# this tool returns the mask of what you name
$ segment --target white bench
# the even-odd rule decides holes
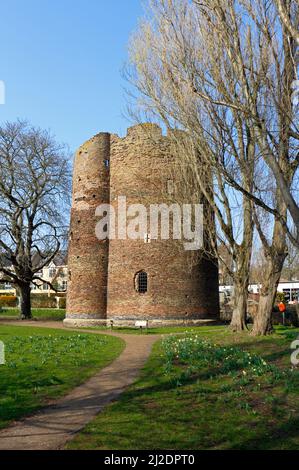
[[[148,321],[146,320],[139,320],[135,322],[135,327],[137,327],[141,329],[142,330],[144,328],[148,328]]]

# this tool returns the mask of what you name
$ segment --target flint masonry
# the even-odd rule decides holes
[[[196,262],[190,262],[190,252],[180,249],[176,240],[151,239],[150,233],[146,233],[140,240],[118,239],[100,241],[96,235],[95,228],[98,222],[95,209],[102,204],[110,204],[116,206],[119,196],[126,196],[128,204],[142,204],[147,207],[151,204],[159,204],[174,197],[175,179],[180,177],[173,168],[174,162],[171,150],[172,146],[169,137],[163,135],[160,127],[153,124],[143,124],[128,129],[127,136],[123,138],[107,133],[100,133],[82,145],[75,157],[73,179],[73,193],[68,263],[69,268],[66,325],[74,326],[110,324],[111,320],[117,325],[133,325],[136,320],[148,320],[150,326],[160,325],[195,324],[207,319],[217,319],[219,312],[218,277],[218,266],[214,260],[205,255],[200,256]]]

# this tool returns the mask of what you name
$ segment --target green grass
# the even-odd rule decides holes
[[[225,327],[216,327],[197,328],[195,334],[166,337],[155,345],[151,356],[138,380],[114,403],[110,405],[68,445],[68,449],[103,449],[108,450],[125,449],[179,449],[299,449],[299,369],[291,370],[290,357],[290,343],[299,333],[298,329],[278,327],[274,335],[263,338],[254,338],[247,333],[233,334]]]
[[[32,309],[32,313],[33,319],[41,320],[48,321],[46,320],[57,321],[62,321],[65,317],[65,309]],[[18,308],[4,308],[3,309],[0,313],[0,319],[6,317],[14,317],[19,318],[20,313]]]
[[[124,348],[124,342],[118,338],[102,335],[97,335],[40,328],[4,326],[0,325],[0,340],[4,342],[6,363],[0,366],[0,428],[5,427],[11,421],[31,413],[40,407],[62,396],[76,386],[82,383],[117,357]]]

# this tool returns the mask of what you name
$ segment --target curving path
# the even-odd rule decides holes
[[[62,398],[53,405],[42,409],[32,416],[19,421],[0,431],[0,450],[53,450],[63,448],[68,441],[100,412],[110,402],[115,399],[135,380],[150,354],[153,343],[159,339],[159,335],[138,335],[122,334],[98,330],[87,332],[94,334],[110,334],[126,341],[126,347],[119,357],[82,385],[75,388],[69,394]],[[43,323],[31,322],[22,323],[13,321],[0,323],[21,326],[29,326],[46,328],[64,329],[62,322],[47,322]],[[86,330],[74,329],[69,330],[86,332]]]

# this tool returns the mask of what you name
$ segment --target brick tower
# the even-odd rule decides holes
[[[150,212],[149,206],[163,204],[168,197],[171,204],[173,188],[175,185],[173,168],[174,162],[171,152],[171,140],[163,136],[160,127],[152,124],[133,126],[125,138],[107,134],[99,134],[82,146],[76,155],[74,173],[69,263],[70,278],[68,291],[66,325],[109,324],[112,319],[115,325],[133,325],[137,319],[148,320],[150,325],[171,324],[196,324],[208,319],[217,319],[219,314],[218,275],[217,263],[204,256],[200,257],[194,265],[190,264],[190,252],[184,250],[172,238],[168,240],[154,239],[148,228],[139,239],[134,240],[119,236],[108,242],[100,242],[95,236],[95,227],[98,220],[95,216],[95,209],[99,204],[109,202],[115,210],[117,228],[119,196],[126,197],[126,205],[141,204]]]
[[[109,185],[110,133],[100,133],[82,145],[76,154],[74,163],[71,220],[68,261],[69,273],[67,301],[67,314],[66,319],[71,323],[75,319],[96,320],[106,320],[107,300],[107,282],[109,241],[101,242],[97,239],[95,232],[96,219],[95,214],[96,207],[103,203],[109,203]]]

